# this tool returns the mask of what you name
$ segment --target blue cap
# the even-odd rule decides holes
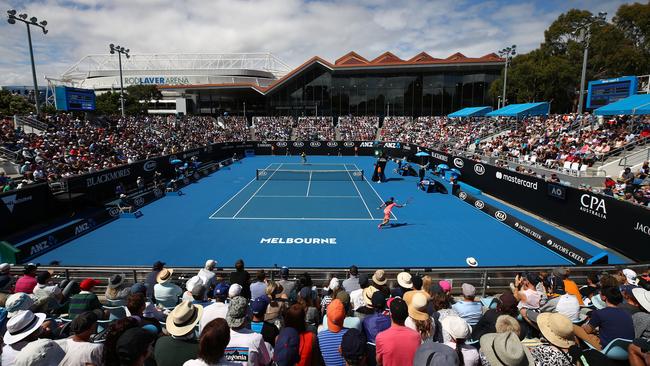
[[[146,294],[147,290],[145,285],[142,283],[135,283],[130,289],[130,293],[133,294],[139,293]]]
[[[251,302],[251,309],[253,314],[256,315],[264,314],[266,311],[267,307],[269,303],[268,299],[266,296],[262,296],[257,298]]]
[[[284,366],[294,365],[300,361],[299,347],[300,343],[298,332],[294,328],[288,327],[284,327],[280,332],[276,341],[273,359],[277,364],[277,365]]]
[[[213,293],[215,298],[224,299],[228,297],[228,293],[230,286],[227,282],[222,281],[216,284],[215,288]]]

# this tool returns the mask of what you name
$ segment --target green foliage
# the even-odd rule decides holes
[[[146,114],[149,107],[150,101],[162,99],[162,94],[155,85],[133,85],[126,88],[126,92],[128,95],[128,102],[126,108],[127,114]]]
[[[119,92],[111,92],[109,91],[96,96],[96,112],[101,115],[114,115],[120,113],[120,96]]]
[[[28,114],[31,112],[35,112],[35,108],[33,104],[29,103],[24,97],[18,95],[14,95],[10,92],[5,90],[0,90],[0,116],[11,116],[17,114]]]
[[[579,30],[581,23],[593,15],[588,11],[572,9],[558,17],[544,33],[544,41],[539,48],[525,54],[518,55],[513,59],[508,71],[508,103],[516,103],[538,101],[550,101],[552,113],[562,113],[575,111],[578,101],[583,54],[583,39]],[[636,4],[620,6],[612,23],[599,22],[592,25],[586,79],[591,80],[628,75],[648,75],[650,62],[650,4]],[[503,83],[501,78],[492,83],[489,93],[495,100],[501,93]]]

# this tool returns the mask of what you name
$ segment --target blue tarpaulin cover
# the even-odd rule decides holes
[[[650,114],[650,94],[636,94],[599,108],[594,111],[594,115],[645,115]]]
[[[513,104],[505,106],[505,107],[486,114],[486,116],[500,116],[515,117],[519,118],[522,117],[531,116],[548,115],[550,107],[548,102],[540,102],[538,103],[531,103]]]
[[[492,111],[492,107],[488,106],[483,106],[481,107],[467,107],[452,113],[448,115],[449,118],[468,117],[472,117],[483,116]]]

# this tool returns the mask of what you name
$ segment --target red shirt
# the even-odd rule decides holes
[[[26,274],[26,275],[19,277],[15,285],[15,293],[22,292],[29,294],[33,293],[33,290],[37,283],[35,276]]]
[[[392,324],[390,328],[379,333],[376,338],[376,359],[381,361],[382,366],[392,366],[413,365],[414,356],[420,345],[421,339],[419,333],[407,327]]]

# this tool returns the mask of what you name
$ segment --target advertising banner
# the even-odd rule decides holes
[[[30,226],[54,214],[56,210],[56,203],[50,191],[49,186],[45,183],[40,184],[35,184],[19,190],[15,190],[0,194],[0,235],[3,236]]]

